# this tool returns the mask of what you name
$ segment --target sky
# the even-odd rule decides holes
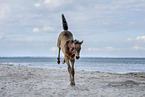
[[[73,33],[75,39],[85,41],[82,45],[81,53],[81,57],[145,57],[145,0],[76,0],[78,1],[72,0],[0,0],[0,57],[11,56],[45,56],[52,57],[50,56],[56,57],[58,53],[57,43],[57,39],[61,31],[63,31],[62,26],[61,18],[61,14],[64,14],[67,20],[69,26],[69,30]],[[63,56],[62,52],[60,56]]]

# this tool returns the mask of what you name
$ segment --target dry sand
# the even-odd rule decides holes
[[[76,71],[76,86],[72,87],[69,84],[69,78],[67,70],[57,69],[58,70],[52,69],[48,69],[36,68],[12,66],[0,65],[0,97],[145,97],[145,77],[144,75],[134,74],[115,74],[99,72],[78,71]]]

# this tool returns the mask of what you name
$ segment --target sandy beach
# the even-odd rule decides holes
[[[145,75],[141,74],[121,74],[107,73],[91,71],[76,71],[75,78],[76,82],[76,86],[72,87],[69,84],[69,78],[67,70],[59,69],[38,68],[22,67],[16,66],[0,65],[0,97],[145,97]]]

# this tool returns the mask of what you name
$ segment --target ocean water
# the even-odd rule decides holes
[[[75,70],[95,71],[105,72],[114,73],[124,74],[127,73],[141,72],[145,72],[145,58],[95,58],[87,57],[85,58],[81,58],[75,62]],[[0,64],[12,65],[13,64],[15,66],[21,66],[34,67],[43,68],[60,69],[66,69],[67,71],[67,65],[65,64],[60,63],[58,66],[57,61],[57,59],[52,57],[0,57]],[[63,60],[63,58],[61,58],[61,63]]]

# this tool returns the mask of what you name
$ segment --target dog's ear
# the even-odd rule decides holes
[[[75,38],[74,43],[75,44],[79,43],[78,42]]]
[[[73,40],[70,40],[66,41],[66,44],[70,43],[68,42],[72,43],[75,41]]]
[[[82,45],[83,41],[83,40],[79,43]]]
[[[73,41],[75,40],[70,40],[71,43],[75,42]]]
[[[74,44],[76,44],[76,40],[75,39]]]

